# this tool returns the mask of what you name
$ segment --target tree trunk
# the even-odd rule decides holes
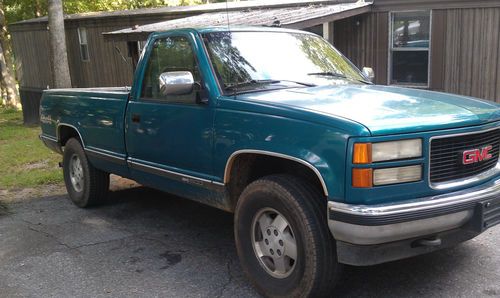
[[[4,104],[14,107],[19,108],[21,107],[20,100],[15,78],[14,68],[9,39],[8,35],[4,10],[3,0],[0,0],[0,67],[2,84],[5,90],[6,95],[4,99],[7,102]]]
[[[1,43],[0,44],[0,67],[3,84],[6,90],[7,96],[6,101],[6,105],[11,107],[20,108],[20,105],[18,105],[18,99],[16,96],[17,92],[17,88],[16,83],[10,69],[7,67],[3,50]]]
[[[71,81],[66,48],[66,43],[62,0],[48,0],[49,37],[50,39],[50,43],[52,67],[53,83],[55,88],[67,88],[71,87]]]

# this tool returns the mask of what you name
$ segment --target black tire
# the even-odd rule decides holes
[[[109,188],[109,174],[99,170],[92,166],[89,162],[82,146],[78,140],[74,138],[70,138],[65,144],[63,158],[63,169],[64,179],[67,191],[72,202],[79,207],[85,208],[95,205],[104,200],[107,195]],[[81,167],[81,179],[78,179],[83,183],[77,184],[72,183],[72,175],[70,167],[72,167],[72,160],[79,159]]]
[[[309,183],[291,175],[271,175],[258,180],[248,185],[239,198],[235,212],[235,238],[238,255],[243,269],[249,279],[260,293],[267,297],[323,297],[331,295],[332,291],[340,276],[343,266],[337,261],[336,246],[327,224],[327,207],[322,195]],[[271,238],[267,238],[258,224],[259,230],[254,227],[254,218],[269,208],[276,211],[287,220],[296,242],[296,261],[288,261],[287,266],[293,267],[288,276],[277,278],[270,273],[269,267],[257,257],[253,239],[257,240],[260,228],[261,241],[271,242]],[[261,246],[266,248],[270,246]]]

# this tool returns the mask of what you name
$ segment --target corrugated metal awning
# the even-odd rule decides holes
[[[193,28],[223,26],[227,25],[234,26],[280,26],[285,28],[298,29],[306,28],[368,12],[371,10],[371,2],[358,1],[354,3],[343,3],[327,5],[323,4],[313,4],[305,6],[287,7],[281,8],[247,9],[239,11],[215,12],[184,18],[166,21],[105,33],[103,33],[106,40],[126,40],[131,41],[146,40],[150,33],[182,28]]]

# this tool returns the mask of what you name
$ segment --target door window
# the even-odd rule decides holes
[[[183,36],[174,36],[156,40],[153,46],[144,75],[141,93],[141,98],[148,99],[161,100],[166,102],[189,103],[194,103],[197,90],[193,90],[190,94],[182,95],[164,95],[160,92],[159,77],[163,72],[180,71],[188,71],[192,73],[195,82],[200,82],[200,76],[199,70],[191,44],[188,38]]]

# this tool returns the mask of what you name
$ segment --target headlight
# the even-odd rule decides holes
[[[369,188],[373,186],[377,186],[401,183],[414,182],[421,180],[422,176],[422,165],[412,165],[408,166],[376,169],[368,168],[354,168],[352,171],[352,186],[358,188]]]
[[[375,169],[373,171],[373,185],[383,185],[401,183],[418,181],[421,180],[422,174],[422,165],[413,165],[411,166],[397,167],[393,168]]]
[[[353,162],[355,164],[364,164],[374,162],[386,161],[413,158],[417,158],[422,156],[422,139],[410,139],[408,140],[395,141],[372,143],[354,143]]]

